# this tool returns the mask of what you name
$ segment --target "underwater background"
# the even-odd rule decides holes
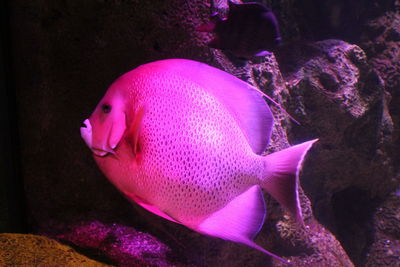
[[[257,251],[239,244],[204,236],[152,214],[129,202],[108,182],[98,169],[80,136],[79,127],[115,78],[141,64],[165,58],[184,58],[201,61],[226,71],[261,89],[284,107],[301,125],[296,124],[276,106],[270,104],[276,120],[268,153],[311,139],[320,138],[308,155],[300,177],[302,208],[307,228],[299,228],[273,199],[266,193],[267,219],[255,242],[274,253],[291,260],[294,266],[400,266],[400,136],[399,125],[400,109],[400,1],[388,0],[331,1],[303,0],[260,1],[272,9],[279,23],[282,42],[270,55],[242,59],[227,51],[211,48],[208,44],[215,35],[195,30],[198,26],[208,22],[212,13],[218,11],[222,16],[228,13],[228,0],[156,0],[150,1],[118,0],[56,1],[37,0],[29,1],[14,0],[1,3],[2,31],[1,108],[2,130],[0,202],[0,265],[59,266],[285,266]],[[239,27],[230,42],[252,41],[252,34],[244,34]],[[255,27],[244,19],[243,27]]]

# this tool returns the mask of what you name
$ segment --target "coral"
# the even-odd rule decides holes
[[[0,234],[0,265],[5,266],[72,266],[70,267],[79,266],[86,267],[111,266],[95,261],[80,254],[70,247],[59,243],[46,237],[29,234]]]
[[[106,224],[96,221],[82,222],[78,224],[71,223],[61,231],[61,234],[57,234],[53,237],[59,240],[66,240],[71,243],[90,254],[96,251],[95,256],[106,256],[105,260],[119,266],[142,266],[146,265],[157,266],[178,266],[167,257],[170,250],[165,244],[161,242],[151,235],[137,231],[131,227],[129,227],[115,223],[111,224]]]

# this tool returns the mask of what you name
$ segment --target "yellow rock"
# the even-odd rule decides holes
[[[12,234],[4,233],[0,235],[0,266],[72,266],[85,266],[110,266],[102,263],[97,262],[82,255],[69,246],[63,245],[52,239],[42,236],[27,234]]]

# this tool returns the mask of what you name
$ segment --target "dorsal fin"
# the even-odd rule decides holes
[[[150,64],[155,64],[159,67],[169,71],[174,72],[183,77],[199,85],[212,94],[227,108],[234,118],[247,139],[253,151],[258,154],[264,152],[269,142],[272,130],[273,122],[273,116],[268,106],[262,97],[262,94],[250,85],[230,74],[223,71],[200,62],[182,59],[170,59],[155,62]]]

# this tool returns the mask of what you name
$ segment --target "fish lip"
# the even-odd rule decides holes
[[[109,152],[106,151],[101,149],[95,148],[92,147],[91,149],[94,155],[101,157],[105,157]]]
[[[104,157],[108,155],[109,154],[116,156],[116,152],[112,149],[105,148],[91,147],[92,152],[97,156]]]
[[[92,146],[92,127],[89,119],[87,119],[82,123],[86,126],[80,128],[81,137],[82,137],[88,147],[91,148]]]

